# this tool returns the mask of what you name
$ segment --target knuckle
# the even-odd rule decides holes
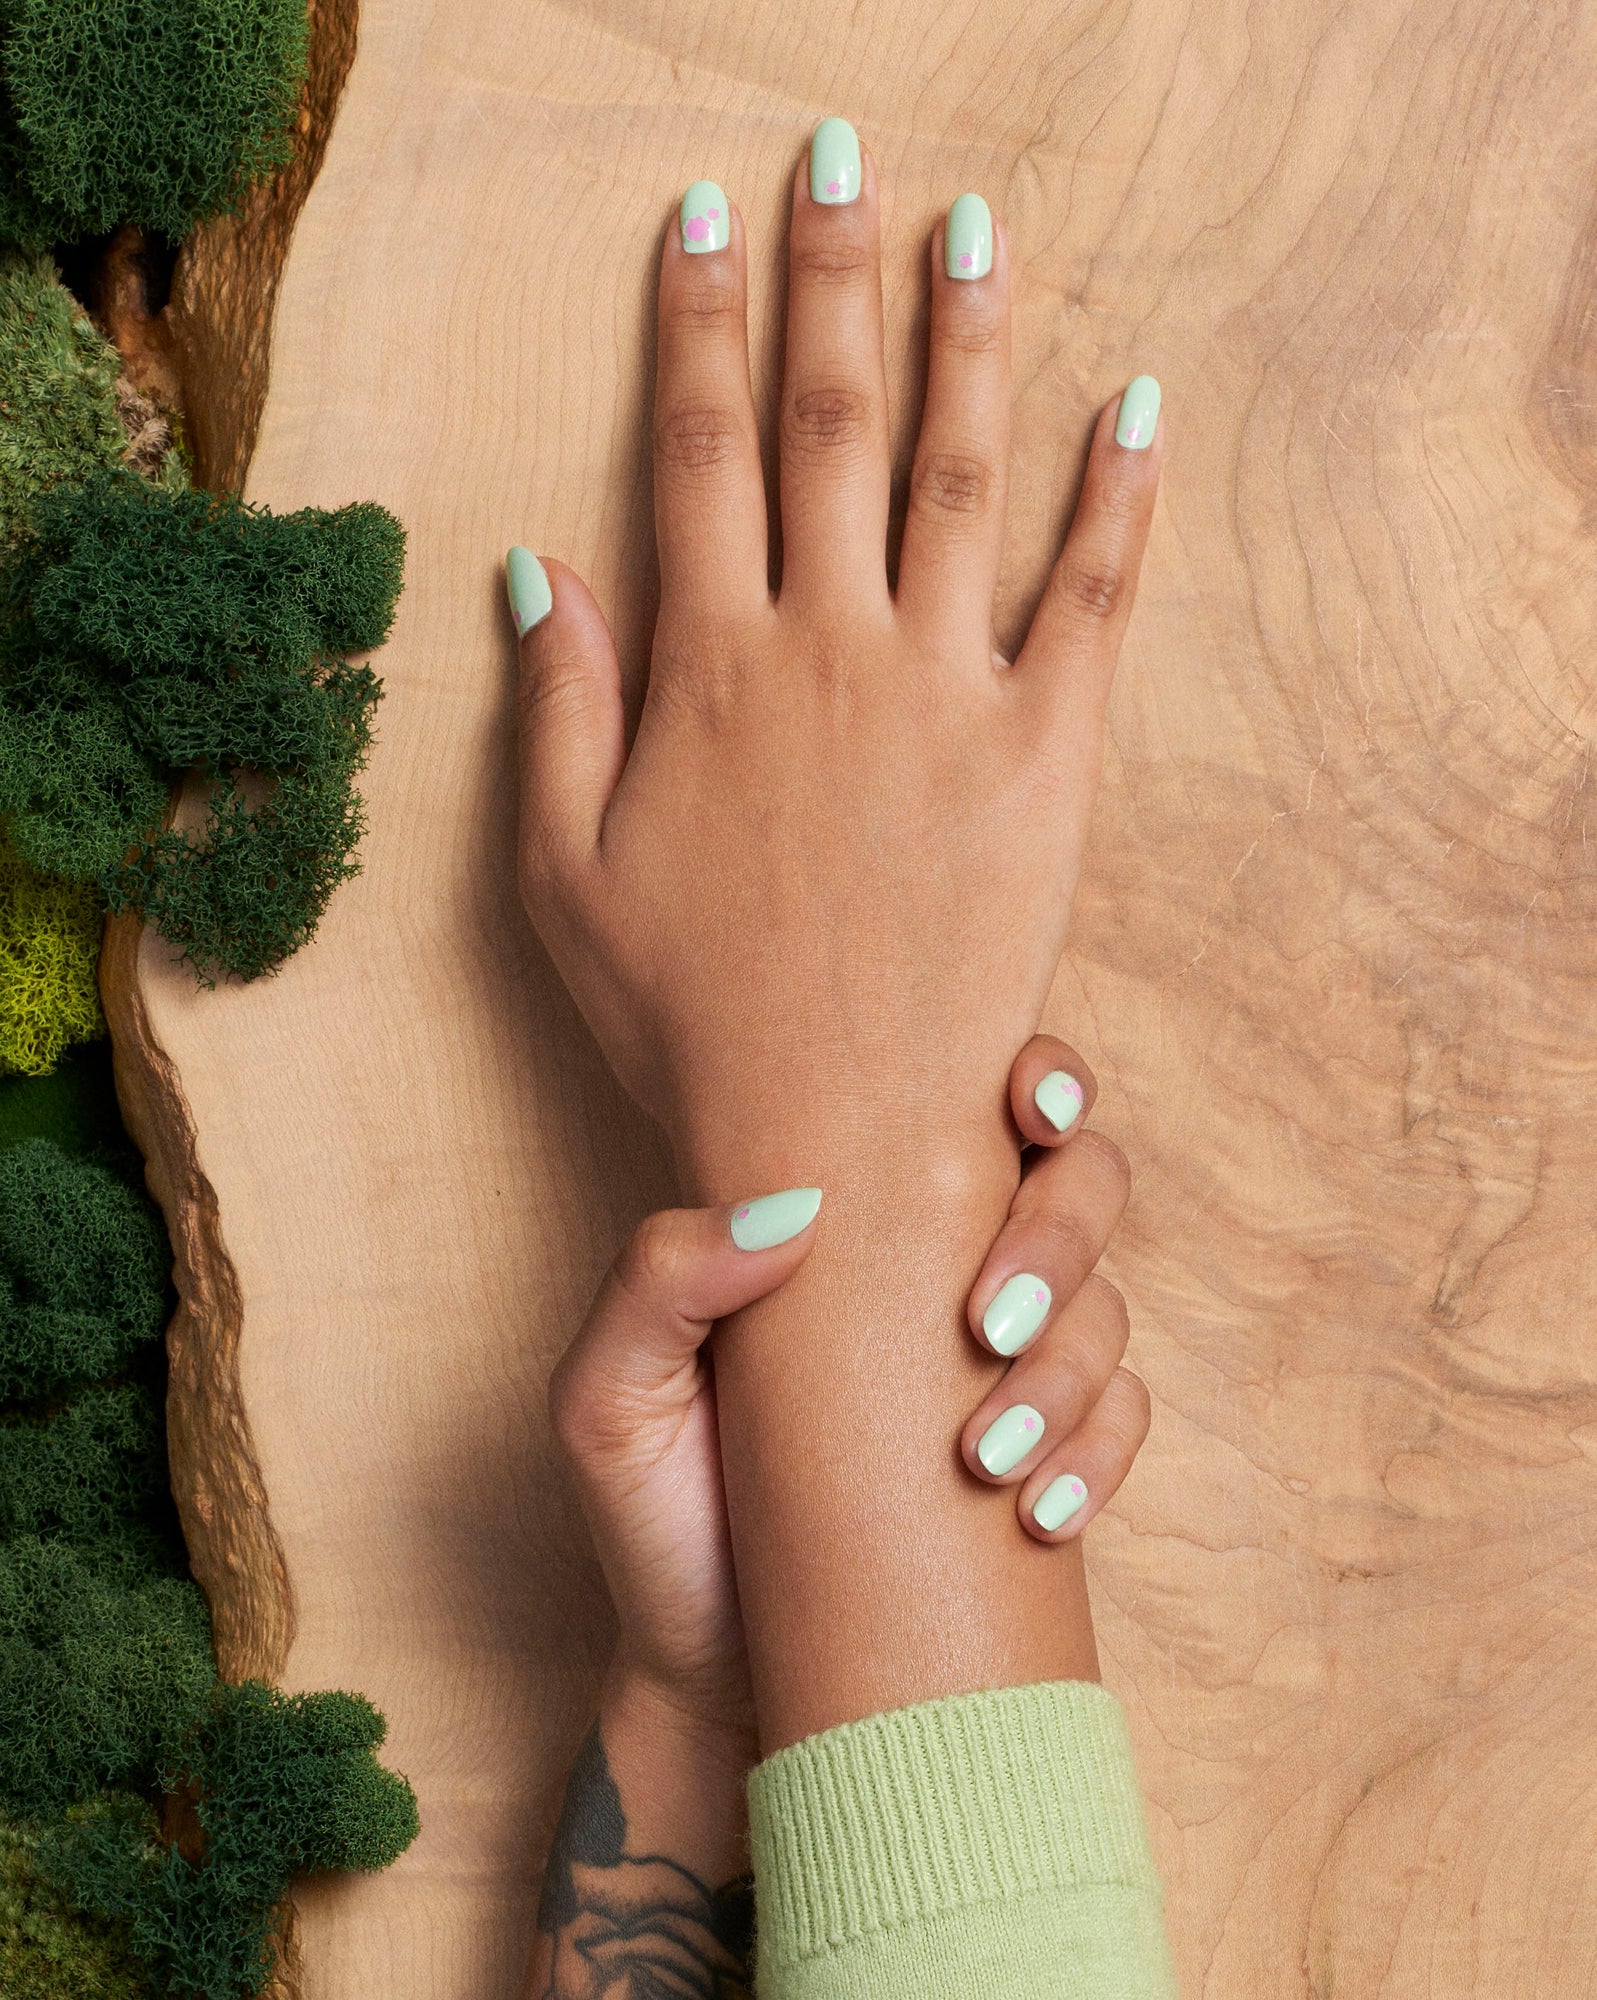
[[[730,272],[723,279],[704,267],[717,263],[714,258],[688,260],[697,266],[692,275],[693,281],[684,285],[673,299],[669,310],[671,320],[689,330],[708,329],[713,331],[742,321],[741,290]]]
[[[1057,589],[1062,600],[1079,614],[1094,621],[1106,621],[1113,617],[1123,600],[1124,584],[1122,573],[1113,562],[1097,561],[1067,555],[1061,561],[1057,577]]]
[[[1005,339],[1004,322],[999,316],[972,308],[973,304],[965,301],[965,309],[952,314],[939,331],[939,345],[961,356],[978,358],[988,357],[1000,351]]]
[[[869,248],[846,237],[834,238],[829,230],[827,240],[814,239],[796,244],[792,252],[791,270],[794,278],[816,284],[848,284],[867,277],[873,262]]]
[[[654,447],[657,464],[670,471],[692,476],[713,472],[728,462],[743,444],[743,426],[732,412],[713,403],[689,402],[665,410],[657,418],[654,431]]]
[[[641,1304],[655,1305],[676,1300],[689,1262],[690,1244],[684,1217],[680,1211],[667,1210],[648,1215],[638,1226],[616,1263],[616,1279],[628,1296]]]
[[[980,457],[952,452],[933,451],[915,465],[911,492],[912,503],[933,513],[955,516],[969,516],[983,512],[990,502],[996,482],[992,467]]]
[[[827,384],[800,391],[787,407],[784,429],[784,447],[789,456],[812,460],[828,460],[854,455],[871,433],[870,401],[859,390],[844,384]]]
[[[1090,1126],[1075,1142],[1076,1168],[1088,1173],[1113,1203],[1117,1213],[1127,1205],[1132,1189],[1132,1174],[1126,1155],[1114,1141]]]
[[[1106,1422],[1128,1457],[1134,1456],[1146,1440],[1151,1427],[1151,1396],[1143,1380],[1130,1370],[1120,1368],[1112,1379],[1106,1399],[1112,1406]]]
[[[1117,1359],[1124,1353],[1130,1335],[1130,1316],[1126,1300],[1118,1287],[1094,1272],[1084,1283],[1082,1291],[1108,1331]]]

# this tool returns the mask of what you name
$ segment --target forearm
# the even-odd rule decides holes
[[[1044,1547],[1017,1532],[1013,1510],[965,1471],[954,1440],[1001,1366],[976,1348],[965,1325],[966,1295],[1014,1191],[1019,1163],[1013,1140],[997,1115],[972,1143],[951,1144],[946,1133],[870,1144],[861,1135],[814,1133],[752,1146],[701,1144],[684,1167],[694,1184],[721,1194],[804,1179],[824,1186],[823,1233],[805,1267],[779,1292],[731,1321],[718,1333],[715,1359],[723,1464],[762,1744],[766,1754],[839,1723],[950,1693],[1098,1674],[1080,1553]]]
[[[599,1716],[573,1767],[548,1860],[538,1913],[534,1965],[526,2000],[591,2000],[596,1993],[632,2000],[665,1991],[712,1991],[730,1996],[751,1991],[752,1908],[744,1792],[753,1746],[738,1730],[691,1717],[656,1690],[621,1669],[607,1681]]]

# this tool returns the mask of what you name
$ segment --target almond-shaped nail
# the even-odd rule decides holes
[[[1013,1470],[1041,1441],[1045,1427],[1043,1415],[1031,1406],[1021,1403],[1008,1408],[986,1429],[976,1447],[978,1460],[991,1477],[1003,1477]]]
[[[1051,1303],[1051,1290],[1042,1279],[1030,1273],[1021,1272],[1011,1277],[996,1294],[983,1315],[982,1328],[984,1336],[994,1351],[1007,1358],[1016,1354],[1033,1339],[1045,1320]]]
[[[1135,378],[1124,390],[1118,412],[1115,433],[1116,442],[1125,449],[1145,450],[1153,440],[1161,405],[1161,387],[1152,376],[1142,375]]]
[[[1066,1072],[1057,1070],[1046,1075],[1034,1088],[1034,1103],[1055,1130],[1062,1133],[1070,1128],[1080,1116],[1084,1105],[1084,1094],[1081,1084]]]
[[[950,279],[977,280],[986,276],[991,270],[993,250],[993,229],[989,206],[979,194],[967,192],[957,198],[950,209],[945,228],[945,272]]]
[[[828,117],[818,126],[812,138],[809,165],[809,186],[812,201],[822,205],[845,205],[856,201],[860,193],[862,173],[859,140],[851,124],[839,117]]]
[[[730,214],[727,199],[722,189],[712,181],[702,180],[693,184],[682,197],[679,216],[682,246],[685,251],[694,254],[703,254],[725,250],[730,240]]]
[[[508,550],[506,561],[506,581],[510,610],[519,637],[547,618],[553,607],[552,592],[543,564],[531,551],[519,545]]]
[[[1073,1474],[1055,1478],[1033,1502],[1032,1513],[1037,1525],[1049,1533],[1062,1526],[1086,1504],[1088,1497],[1087,1489],[1082,1481]]]
[[[810,1187],[780,1191],[742,1203],[732,1213],[729,1231],[736,1246],[743,1251],[763,1250],[789,1242],[813,1222],[822,1203],[822,1189]]]

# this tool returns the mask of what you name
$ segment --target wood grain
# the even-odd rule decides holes
[[[709,172],[742,204],[755,243],[756,375],[770,405],[787,178],[815,117],[853,117],[883,163],[900,472],[912,435],[927,234],[954,192],[979,186],[1009,224],[1021,282],[1015,498],[1001,637],[1020,629],[1058,537],[1093,410],[1137,369],[1164,380],[1172,450],[1146,578],[1117,690],[1098,832],[1051,1018],[1090,1053],[1138,1188],[1113,1260],[1157,1406],[1153,1441],[1090,1548],[1107,1677],[1129,1704],[1187,1995],[1454,2000],[1511,1990],[1568,2000],[1597,1988],[1597,1366],[1590,1228],[1597,1183],[1597,884],[1591,823],[1597,429],[1597,10],[1568,1],[1318,0],[1265,14],[1232,0],[876,5],[828,14],[779,4],[367,0],[341,109],[285,259],[249,494],[277,506],[381,497],[411,530],[410,580],[384,673],[364,875],[337,895],[317,945],[259,986],[198,993],[151,936],[136,946],[142,1059],[163,1064],[192,1167],[159,1180],[168,1204],[216,1203],[208,1226],[237,1283],[236,1389],[293,1607],[286,1679],[369,1690],[422,1797],[423,1837],[387,1877],[311,1887],[298,1900],[308,2000],[509,2000],[523,1968],[540,1846],[608,1637],[601,1587],[547,1446],[540,1387],[603,1259],[667,1186],[659,1148],[615,1091],[518,914],[511,867],[510,670],[498,560],[520,538],[589,575],[636,670],[655,598],[646,450],[653,259],[680,188]],[[206,1579],[242,1652],[272,1655],[282,1613],[220,1554]],[[250,415],[236,395],[213,428],[215,464],[243,465]],[[233,364],[210,369],[199,333],[189,347],[190,397],[234,395]]]

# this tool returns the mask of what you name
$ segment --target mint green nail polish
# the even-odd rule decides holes
[[[730,214],[727,199],[721,188],[712,181],[702,180],[693,184],[683,196],[680,206],[681,241],[685,252],[703,254],[724,250],[730,240]]]
[[[979,194],[967,192],[959,196],[951,206],[945,230],[945,272],[950,279],[976,280],[986,276],[991,270],[993,247],[992,219],[988,205]]]
[[[553,607],[552,593],[543,565],[531,551],[519,545],[509,549],[506,560],[506,581],[510,608],[518,636],[523,635],[549,615]]]
[[[985,1431],[977,1446],[977,1458],[990,1476],[1001,1477],[1010,1472],[1041,1441],[1045,1426],[1041,1413],[1023,1402],[1006,1409]]]
[[[1012,1276],[999,1290],[984,1313],[982,1327],[984,1335],[995,1352],[1006,1357],[1014,1355],[1029,1343],[1043,1323],[1051,1303],[1051,1291],[1042,1278],[1025,1272]]]
[[[1056,1530],[1077,1513],[1086,1503],[1088,1496],[1086,1486],[1073,1474],[1054,1479],[1033,1503],[1033,1518],[1040,1527],[1049,1532]]]
[[[842,118],[829,117],[820,124],[813,135],[810,152],[809,184],[811,199],[820,205],[846,205],[857,200],[861,187],[861,158],[858,137],[852,125]]]
[[[1138,450],[1147,448],[1152,442],[1161,404],[1160,384],[1150,376],[1143,375],[1136,378],[1126,387],[1120,403],[1115,432],[1116,442],[1124,448]]]
[[[1082,1085],[1065,1071],[1054,1071],[1045,1076],[1034,1089],[1034,1103],[1057,1131],[1063,1132],[1069,1129],[1081,1114],[1084,1102]]]
[[[741,1204],[732,1214],[729,1231],[736,1246],[744,1251],[756,1251],[778,1246],[791,1240],[814,1220],[823,1201],[820,1188],[799,1188],[775,1193]]]

